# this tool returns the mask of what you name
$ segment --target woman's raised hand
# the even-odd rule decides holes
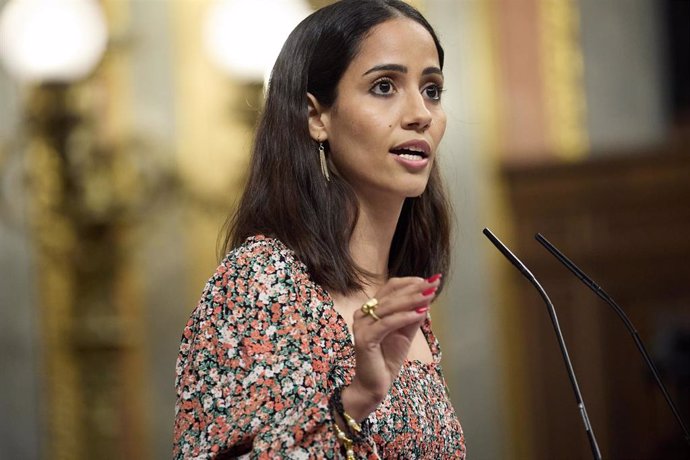
[[[441,275],[435,275],[428,279],[414,277],[392,278],[385,283],[374,296],[376,300],[373,314],[368,314],[362,309],[357,310],[354,316],[353,326],[356,360],[355,374],[350,385],[342,391],[342,402],[346,411],[357,420],[362,420],[371,413],[386,396],[393,382],[397,378],[402,365],[406,358],[415,335],[426,317],[426,313],[440,283]]]

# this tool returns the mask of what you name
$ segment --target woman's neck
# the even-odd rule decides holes
[[[371,285],[382,283],[388,278],[388,263],[391,245],[395,230],[401,213],[403,202],[396,204],[378,205],[364,200],[360,200],[359,218],[355,225],[350,241],[350,253],[356,265],[367,272],[376,275],[376,279],[372,280]]]

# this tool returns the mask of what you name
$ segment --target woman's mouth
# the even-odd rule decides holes
[[[394,147],[389,151],[393,154],[403,159],[411,161],[419,161],[427,159],[430,155],[431,151],[430,145],[424,140],[418,139],[420,140],[413,140],[405,142]]]
[[[426,167],[430,160],[431,147],[425,140],[412,140],[401,144],[391,149],[390,153],[394,155],[396,160],[407,169],[414,172],[422,170]]]
[[[428,150],[414,146],[408,146],[404,147],[400,147],[392,149],[390,151],[396,161],[403,166],[410,172],[418,172],[425,169],[430,160]]]
[[[428,157],[427,153],[422,150],[414,148],[402,148],[398,149],[394,149],[390,152],[400,157],[407,160],[413,161],[417,161],[422,160]]]

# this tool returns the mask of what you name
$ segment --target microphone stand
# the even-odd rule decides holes
[[[690,436],[686,427],[679,413],[668,392],[662,382],[657,370],[646,349],[635,327],[619,305],[599,286],[543,236],[538,232],[534,238],[541,244],[599,297],[609,305],[623,322],[625,326],[631,335],[639,351],[642,355],[656,382],[682,430],[686,441],[690,446]]]
[[[484,228],[483,233],[510,262],[533,284],[546,304],[554,329],[573,390],[594,459],[601,460],[602,458],[597,442],[586,411],[585,404],[580,391],[566,346],[558,321],[557,315],[553,304],[545,291],[536,278],[518,258],[487,228]]]

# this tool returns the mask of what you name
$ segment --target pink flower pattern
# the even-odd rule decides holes
[[[354,371],[354,350],[346,323],[336,311],[328,293],[310,279],[307,269],[285,245],[273,238],[256,235],[228,254],[204,289],[201,299],[184,330],[176,367],[177,400],[174,433],[174,459],[213,459],[220,453],[254,459],[293,458],[298,459],[345,458],[333,430],[328,400],[335,388],[349,383]],[[465,459],[465,444],[462,429],[449,399],[440,364],[441,352],[428,318],[422,328],[432,350],[433,362],[406,361],[386,398],[370,416],[371,437],[355,445],[356,458],[437,459]]]

